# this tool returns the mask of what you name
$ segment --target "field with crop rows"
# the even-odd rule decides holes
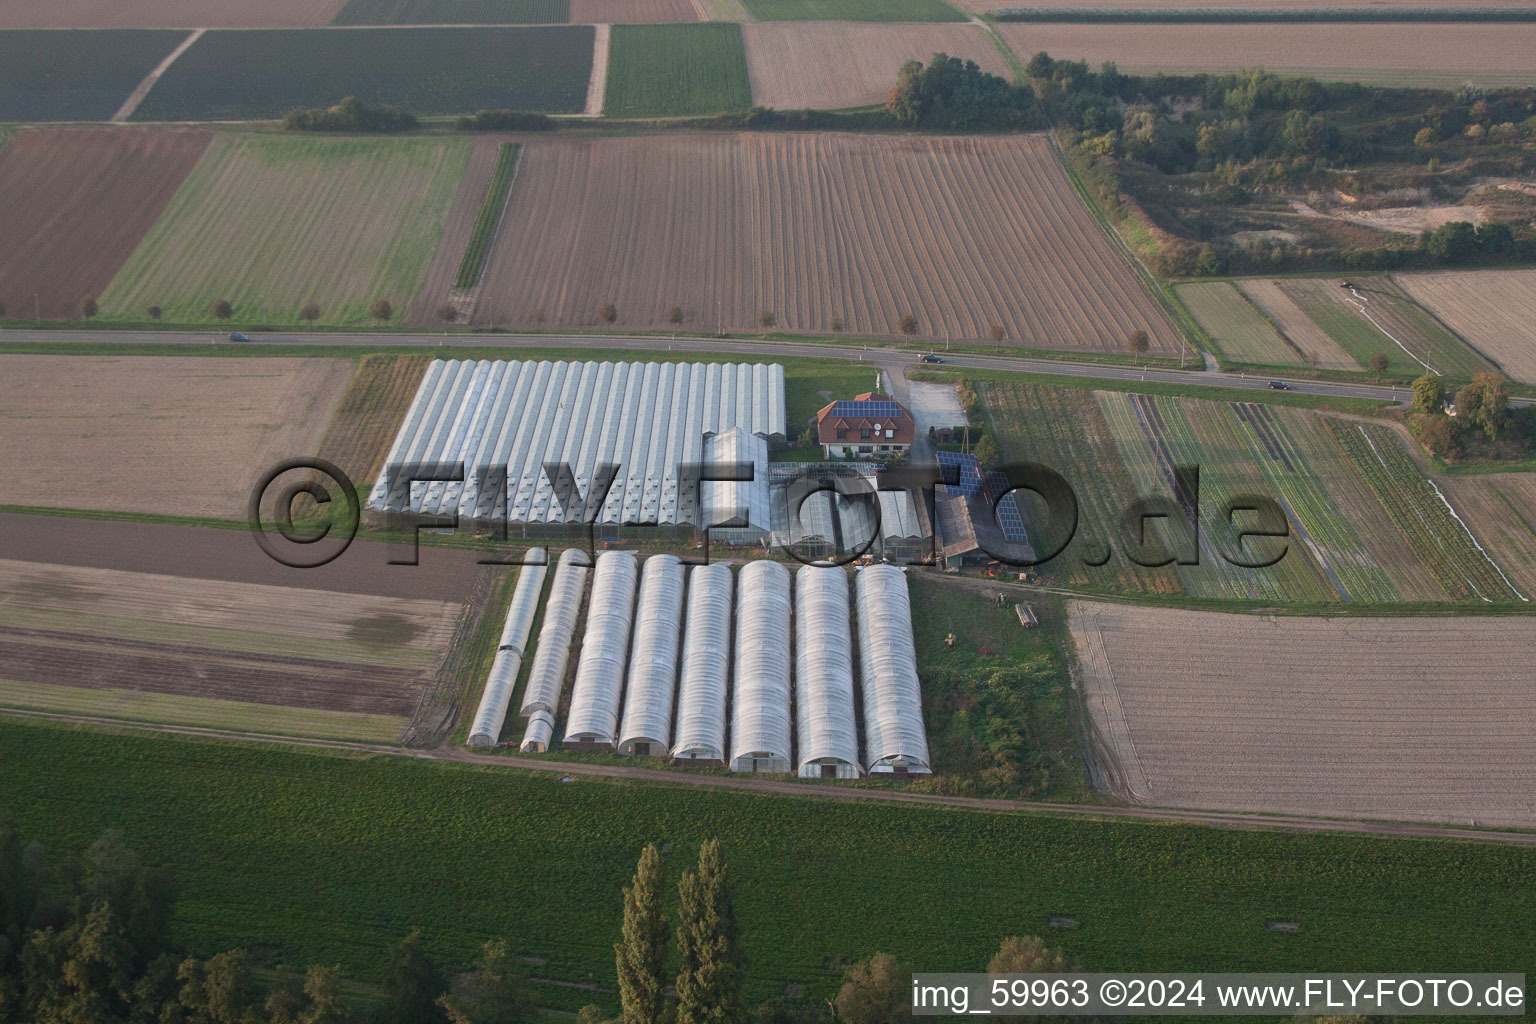
[[[569,17],[570,0],[347,0],[332,22],[336,25],[550,24],[565,23]]]
[[[1227,282],[1205,282],[1177,286],[1177,294],[1201,328],[1229,360],[1246,363],[1277,365],[1295,365],[1301,362],[1301,356],[1233,285]]]
[[[1506,473],[1445,476],[1438,483],[1448,500],[1468,522],[1476,524],[1476,531],[1489,556],[1509,577],[1512,584],[1525,596],[1536,594],[1536,473]]]
[[[21,355],[0,355],[0,420],[7,443],[0,447],[0,504],[244,519],[252,484],[283,458],[313,454],[353,371],[353,363],[338,359],[227,359]]]
[[[1058,59],[1085,60],[1094,68],[1104,61],[1116,61],[1123,71],[1139,74],[1198,72],[1233,73],[1256,67],[1277,73],[1405,87],[1454,89],[1469,80],[1486,87],[1530,85],[1536,73],[1536,24],[1438,24],[1432,27],[1414,23],[1200,24],[999,23],[994,27],[1013,51],[1024,59],[1042,49]]]
[[[1358,370],[1363,368],[1285,292],[1275,280],[1251,279],[1237,282],[1237,286],[1249,300],[1265,313],[1268,317],[1302,354],[1307,364],[1334,370]]]
[[[201,131],[166,129],[29,129],[18,132],[0,152],[0,238],[0,303],[11,318],[78,318],[82,301],[98,297],[141,241],[207,147],[211,136]]]
[[[451,964],[468,963],[486,937],[505,936],[518,956],[538,957],[537,976],[596,989],[535,984],[538,1002],[569,1007],[596,1000],[616,1011],[612,944],[619,939],[622,894],[643,844],[665,842],[669,916],[675,881],[705,838],[719,838],[729,863],[748,968],[745,994],[757,1003],[795,983],[816,999],[833,995],[845,963],[889,949],[938,970],[982,970],[1004,935],[1040,933],[1088,968],[1159,970],[1280,970],[1320,962],[1344,971],[1383,970],[1421,959],[1452,971],[1536,958],[1536,925],[1524,911],[1526,882],[1536,870],[1536,851],[1520,846],[1005,815],[595,781],[396,758],[357,758],[144,736],[109,736],[6,721],[0,724],[0,788],[23,833],[56,848],[82,846],[108,827],[177,880],[171,934],[194,955],[260,944],[292,964],[338,963],[347,975],[377,980],[386,949],[414,927],[423,931],[429,953]],[[1275,918],[1300,922],[1299,932],[1279,935],[1264,925]],[[1065,915],[1079,927],[1052,931],[1047,921]],[[889,855],[890,836],[902,835],[900,856]],[[486,807],[516,807],[517,814],[486,814]]]
[[[908,60],[928,61],[936,51],[979,63],[984,71],[1011,79],[1007,61],[979,27],[967,24],[792,23],[787,22],[747,23],[742,28],[754,104],[782,110],[847,108],[883,103],[895,84],[899,68]]]
[[[1155,805],[1519,827],[1536,827],[1536,766],[1528,756],[1528,738],[1536,724],[1536,693],[1528,684],[1528,666],[1536,655],[1536,634],[1528,617],[1345,619],[1244,615],[1070,602],[1070,627],[1085,698],[1105,747],[1114,754],[1125,786],[1139,802]]]
[[[455,288],[466,289],[474,286],[479,279],[494,232],[503,214],[516,165],[519,148],[516,143],[503,143],[500,148],[494,172],[485,194],[454,282]]]
[[[218,299],[233,303],[233,325],[298,324],[303,306],[316,303],[322,325],[368,322],[373,301],[387,299],[401,318],[419,289],[469,157],[470,142],[463,139],[368,140],[315,137],[220,135],[101,298],[102,315],[141,321],[149,304],[161,305],[168,321],[205,322],[215,320],[207,307]]]
[[[1279,287],[1364,368],[1375,353],[1388,356],[1388,374],[1408,378],[1417,377],[1429,368],[1442,375],[1467,378],[1476,373],[1495,368],[1422,309],[1388,277],[1352,278],[1353,290],[1343,289],[1341,279],[1290,279],[1279,281]]]
[[[615,25],[612,30],[603,114],[610,117],[670,117],[745,110],[753,104],[740,26],[728,22],[661,25]]]
[[[828,21],[909,22],[949,22],[966,20],[962,13],[940,0],[741,0],[753,19],[759,21]]]
[[[606,23],[613,24],[677,23],[705,20],[733,20],[713,13],[706,15],[703,10],[706,3],[729,3],[733,0],[703,0],[698,4],[690,0],[570,0],[570,22],[578,24]]]
[[[1500,366],[1510,377],[1528,383],[1536,383],[1536,270],[1509,270],[1505,271],[1457,271],[1398,275],[1395,282],[1415,299],[1425,304],[1481,353]]]
[[[123,29],[88,32],[37,30],[0,31],[0,122],[79,121],[106,121],[112,117],[145,76],[185,38],[185,32]]]
[[[401,424],[424,374],[429,358],[422,355],[371,354],[363,358],[336,407],[335,413],[318,448],[319,455],[341,468],[358,487],[366,492],[378,475],[390,445]]]
[[[1461,600],[1518,601],[1528,596],[1517,590],[1499,565],[1492,560],[1437,487],[1414,464],[1391,429],[1378,424],[1330,421],[1330,428],[1409,545],[1451,597]]]
[[[567,26],[467,28],[365,28],[318,31],[292,30],[212,31],[192,46],[154,86],[134,114],[134,120],[236,120],[277,118],[294,108],[328,106],[351,94],[368,103],[397,105],[419,115],[464,114],[480,109],[510,108],[546,112],[580,112],[584,106],[592,63],[593,27]]]
[[[327,24],[346,0],[261,0],[260,4],[245,0],[135,0],[129,4],[118,0],[8,0],[0,6],[0,28],[95,28],[99,29],[227,27],[234,28],[318,26]]]
[[[916,337],[989,341],[992,327],[1002,328],[1002,344],[1121,353],[1132,331],[1147,330],[1155,356],[1180,353],[1182,340],[1074,192],[1043,136],[942,137],[797,133],[532,140],[525,144],[507,218],[492,247],[475,323],[531,327],[540,322],[569,327],[594,325],[601,305],[614,304],[617,327],[668,330],[670,306],[682,308],[685,329],[760,330],[760,314],[772,312],[776,330],[824,333],[835,320],[852,335],[898,336],[901,317],[915,317]]]

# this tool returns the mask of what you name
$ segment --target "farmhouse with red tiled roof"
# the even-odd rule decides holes
[[[907,455],[915,438],[915,423],[909,410],[886,394],[876,391],[858,395],[855,399],[833,401],[817,413],[818,440],[826,458],[839,457],[876,460],[888,460]]]

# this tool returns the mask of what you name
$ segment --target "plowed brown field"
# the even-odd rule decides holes
[[[691,0],[571,0],[569,21],[574,24],[603,24],[678,23],[705,20],[701,15],[700,8]]]
[[[780,109],[834,109],[883,103],[895,83],[901,65],[912,58],[926,62],[936,51],[976,62],[986,71],[1006,78],[1012,75],[1004,58],[979,27],[966,23],[893,24],[822,22],[809,23],[767,22],[744,24],[742,29],[754,104]]]
[[[355,365],[343,359],[249,359],[3,355],[0,363],[0,495],[0,504],[243,518],[252,486],[271,468],[286,458],[314,455]]]
[[[614,303],[619,327],[667,329],[669,307],[681,306],[686,329],[760,330],[760,314],[773,313],[775,330],[823,333],[836,318],[851,335],[895,336],[901,316],[914,316],[919,337],[986,340],[993,324],[1004,329],[1005,345],[1122,352],[1129,333],[1144,328],[1157,355],[1179,352],[1182,341],[1066,180],[1045,137],[910,137],[799,133],[532,141],[524,150],[508,214],[488,262],[475,317],[480,326],[593,325],[603,304]]]
[[[415,327],[443,326],[437,310],[448,300],[496,166],[502,142],[500,138],[482,137],[474,140],[466,169],[460,181],[423,283],[410,307],[407,325]]]
[[[1536,827],[1536,763],[1530,756],[1530,736],[1536,728],[1536,692],[1530,685],[1530,665],[1536,657],[1536,632],[1529,618],[1318,618],[1229,614],[1076,602],[1069,603],[1070,627],[1086,704],[1092,712],[1098,744],[1128,794],[1141,803],[1164,806],[1522,827]]]
[[[1274,72],[1312,75],[1318,78],[1411,86],[1454,88],[1466,79],[1487,86],[1536,84],[1536,24],[1296,23],[1157,24],[999,23],[994,27],[1017,56],[1024,60],[1042,49],[1058,59],[1085,59],[1092,65],[1114,60],[1126,72],[1234,72],[1258,66]]]
[[[328,24],[346,0],[175,0],[8,0],[0,5],[0,28],[213,28],[302,27]]]
[[[1498,363],[1511,378],[1536,384],[1536,270],[1512,270],[1504,271],[1457,271],[1399,275],[1397,281],[1411,296],[1429,307],[1484,355]]]
[[[22,130],[0,152],[0,298],[10,317],[63,318],[77,316],[81,300],[97,298],[145,235],[209,144],[212,135],[198,130],[118,129]]]

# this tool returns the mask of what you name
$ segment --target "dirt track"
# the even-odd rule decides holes
[[[10,317],[75,318],[83,299],[97,299],[146,234],[213,138],[202,130],[136,129],[32,129],[20,131],[0,152],[0,301]]]

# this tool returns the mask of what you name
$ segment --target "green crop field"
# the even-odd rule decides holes
[[[1301,357],[1233,285],[1227,282],[1206,282],[1177,286],[1176,293],[1200,326],[1228,359],[1246,363],[1282,365],[1300,365]]]
[[[185,32],[164,30],[13,30],[0,32],[0,121],[104,121],[110,119],[148,73],[187,37]]]
[[[965,15],[939,0],[741,0],[754,19],[760,21],[796,21],[829,20],[885,22],[965,21]]]
[[[732,22],[652,25],[615,25],[612,30],[604,112],[609,117],[658,117],[700,115],[748,109],[753,103],[740,27]]]
[[[594,31],[590,25],[542,27],[210,31],[192,46],[153,88],[133,117],[138,120],[237,120],[278,118],[292,108],[328,106],[351,94],[368,103],[396,105],[419,115],[462,114],[489,107],[551,112],[580,112],[584,107],[591,68]]]
[[[331,23],[340,26],[361,25],[528,24],[563,24],[569,20],[569,0],[349,0]]]
[[[1280,281],[1280,288],[1364,368],[1374,354],[1388,356],[1387,375],[1408,379],[1419,376],[1428,367],[1444,377],[1469,378],[1477,372],[1496,371],[1496,367],[1433,318],[1387,276],[1351,279],[1360,298],[1340,288],[1337,279],[1293,279]]]
[[[519,146],[513,142],[501,145],[496,166],[455,279],[455,288],[470,289],[478,280],[496,227],[507,202],[507,196],[515,169]]]
[[[209,304],[222,298],[234,304],[231,326],[295,325],[305,303],[319,305],[319,324],[367,322],[371,304],[379,298],[392,302],[400,319],[418,289],[469,156],[469,142],[459,139],[369,139],[220,135],[99,301],[103,316],[137,320],[151,303],[160,305],[168,322],[211,322]]]
[[[364,758],[75,729],[0,721],[0,791],[24,834],[56,849],[79,848],[108,827],[174,873],[177,896],[171,931],[194,954],[238,946],[270,948],[291,963],[337,963],[351,975],[376,981],[389,945],[419,926],[432,953],[462,965],[488,937],[504,937],[542,979],[602,986],[597,992],[535,984],[541,1002],[615,1004],[612,945],[619,937],[621,894],[643,843],[668,844],[669,892],[704,838],[721,839],[736,884],[751,999],[760,1001],[795,983],[814,996],[831,995],[844,961],[890,950],[925,970],[980,970],[1005,935],[1038,932],[1092,970],[1387,970],[1431,962],[1437,970],[1527,969],[1536,959],[1536,917],[1529,913],[1529,880],[1536,872],[1536,849],[1520,846],[1064,819],[598,781],[388,757]],[[1273,919],[1297,922],[1299,931],[1284,934],[1265,927]],[[1075,918],[1076,929],[1052,930],[1055,917]]]

